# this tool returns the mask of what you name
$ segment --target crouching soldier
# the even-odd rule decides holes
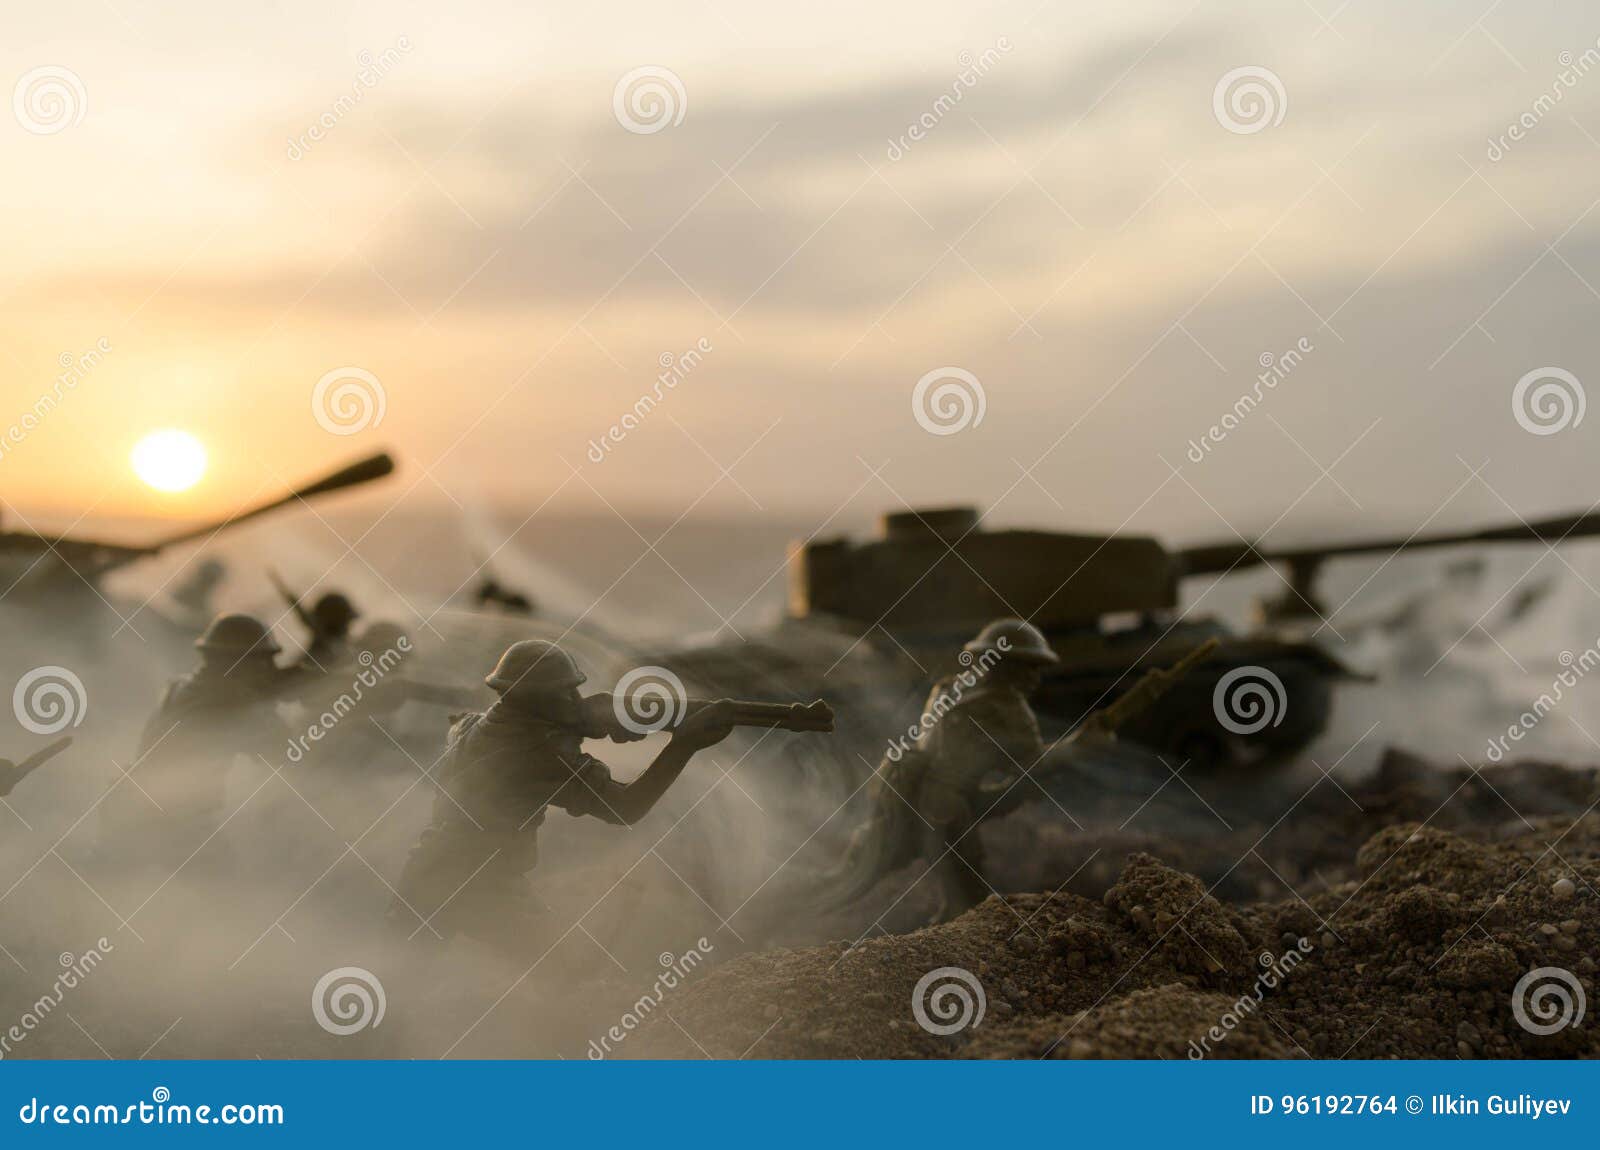
[[[431,822],[406,860],[390,915],[395,926],[412,935],[430,927],[445,938],[461,932],[513,951],[525,941],[534,909],[527,874],[537,863],[537,833],[550,806],[618,825],[632,825],[649,813],[696,753],[725,739],[738,721],[733,703],[718,700],[692,711],[671,731],[671,739],[642,774],[627,784],[616,780],[604,763],[582,750],[583,741],[596,737],[630,742],[643,736],[587,705],[577,688],[587,680],[570,655],[551,642],[530,639],[509,647],[485,682],[500,697],[486,711],[462,716],[454,723],[437,775],[439,783]]]

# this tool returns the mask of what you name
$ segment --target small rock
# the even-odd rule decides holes
[[[1538,928],[1539,933],[1547,939],[1552,938],[1560,933],[1558,928],[1555,924],[1549,923],[1543,923]]]
[[[1581,925],[1579,921],[1574,919],[1563,920],[1559,925],[1561,930],[1564,934],[1573,935],[1577,934]]]
[[[1460,1058],[1465,1059],[1470,1059],[1474,1057],[1474,1050],[1467,1042],[1458,1040],[1457,1045],[1457,1052]]]
[[[1557,880],[1552,884],[1551,893],[1558,900],[1569,900],[1575,895],[1575,885],[1570,878],[1563,877]]]
[[[1456,1036],[1459,1041],[1464,1042],[1476,1049],[1482,1047],[1483,1041],[1480,1031],[1469,1021],[1463,1020],[1456,1029]]]
[[[1086,1038],[1073,1038],[1069,1045],[1068,1054],[1071,1059],[1087,1059],[1093,1056],[1093,1046]]]
[[[767,1021],[776,1021],[781,1015],[780,1008],[775,1004],[769,1004],[764,1011],[764,1016]]]
[[[1570,952],[1576,949],[1578,944],[1575,938],[1567,934],[1558,934],[1553,941],[1556,949],[1565,952]]]
[[[1331,948],[1335,942],[1335,936],[1330,932],[1323,932],[1320,939],[1321,946],[1324,948]]]

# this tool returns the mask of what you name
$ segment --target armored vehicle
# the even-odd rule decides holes
[[[1327,727],[1337,682],[1361,677],[1307,635],[1325,611],[1316,595],[1316,573],[1328,559],[1451,545],[1561,541],[1600,533],[1600,514],[1578,515],[1476,532],[1378,540],[1277,552],[1247,541],[1174,549],[1146,536],[1072,534],[1038,530],[983,530],[975,508],[953,507],[889,513],[877,539],[808,541],[790,552],[787,614],[776,630],[750,642],[713,644],[661,652],[655,659],[703,690],[771,691],[777,697],[823,697],[838,705],[842,716],[872,700],[879,715],[899,713],[929,679],[951,672],[964,639],[995,617],[1018,616],[1040,626],[1061,658],[1034,700],[1041,719],[1061,733],[1119,696],[1146,670],[1175,663],[1210,638],[1222,640],[1216,654],[1123,732],[1123,739],[1198,765],[1254,764],[1283,759],[1308,744]],[[1284,595],[1263,605],[1256,629],[1236,634],[1219,620],[1180,612],[1182,581],[1195,576],[1220,577],[1265,563],[1284,568]]]

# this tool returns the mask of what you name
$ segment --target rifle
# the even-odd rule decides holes
[[[275,568],[269,566],[266,570],[267,577],[281,597],[305,627],[315,636],[318,629],[312,614],[304,605],[301,597],[290,588]]]
[[[15,785],[35,769],[65,749],[73,742],[72,736],[64,736],[31,756],[14,765],[0,759],[0,797],[9,794]]]
[[[834,729],[834,711],[825,701],[818,700],[808,704],[783,704],[741,700],[711,700],[690,699],[678,701],[677,713],[666,730],[716,702],[732,704],[732,725],[804,732],[832,733]],[[581,728],[588,737],[606,737],[629,741],[643,737],[643,732],[626,727],[619,715],[656,716],[669,701],[656,695],[640,694],[625,696],[620,709],[616,697],[608,692],[584,697]]]
[[[1218,638],[1211,638],[1195,648],[1170,667],[1150,669],[1125,692],[1110,704],[1091,713],[1065,741],[1069,744],[1083,737],[1112,736],[1122,727],[1142,714],[1199,664],[1209,657],[1220,646]]]

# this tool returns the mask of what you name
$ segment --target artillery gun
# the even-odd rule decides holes
[[[91,627],[101,611],[130,620],[144,610],[146,604],[117,605],[102,592],[101,583],[108,575],[140,560],[150,559],[185,544],[209,540],[219,534],[281,508],[375,481],[394,472],[393,458],[381,451],[306,484],[284,495],[144,544],[125,544],[25,531],[0,531],[0,610],[26,611],[29,621],[80,633]]]
[[[914,706],[923,683],[956,670],[960,644],[993,618],[1018,615],[1041,627],[1062,661],[1048,673],[1034,704],[1044,722],[1065,731],[1116,698],[1148,670],[1179,661],[1212,638],[1221,642],[1215,654],[1123,730],[1121,739],[1202,765],[1260,764],[1287,758],[1327,728],[1337,682],[1363,678],[1304,633],[1327,612],[1317,596],[1315,577],[1328,560],[1448,546],[1538,542],[1549,544],[1600,534],[1600,512],[1476,531],[1276,550],[1247,541],[1173,549],[1148,536],[1071,534],[1036,530],[982,530],[976,509],[955,507],[889,513],[877,539],[808,541],[790,552],[788,608],[778,628],[756,639],[663,651],[653,659],[705,691],[758,690],[784,697],[817,697],[860,710],[864,693]],[[1181,583],[1192,576],[1218,577],[1264,564],[1286,568],[1285,595],[1263,605],[1256,629],[1238,634],[1217,619],[1180,612]],[[1264,684],[1255,697],[1263,712],[1238,714],[1229,709],[1242,678]]]

